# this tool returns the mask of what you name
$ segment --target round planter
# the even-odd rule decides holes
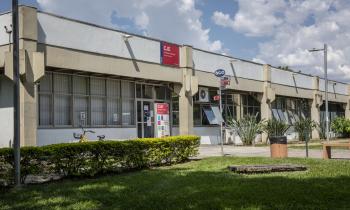
[[[269,137],[270,145],[270,149],[271,157],[274,158],[284,158],[288,157],[287,141],[287,137],[285,136],[277,136],[275,137]]]

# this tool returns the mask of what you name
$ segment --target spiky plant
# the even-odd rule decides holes
[[[258,133],[262,132],[263,128],[263,122],[260,120],[258,120],[258,114],[254,115],[256,116],[249,115],[245,116],[242,120],[237,121],[233,119],[228,122],[228,126],[232,129],[235,130],[240,137],[244,145],[249,145],[254,144],[254,142],[255,138]]]
[[[269,119],[271,120],[266,121],[266,123],[264,126],[264,131],[267,133],[268,137],[272,137],[283,136],[290,126],[283,121],[274,119]]]
[[[298,134],[300,142],[301,141],[305,141],[309,139],[312,131],[315,127],[316,129],[316,123],[312,120],[309,118],[302,119],[302,118],[293,124],[295,130]]]

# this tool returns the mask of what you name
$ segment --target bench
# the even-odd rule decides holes
[[[323,145],[323,159],[330,159],[331,157],[331,148],[334,147],[348,147],[350,150],[350,142],[346,143],[338,143],[340,142],[336,143],[337,142],[332,143],[326,142],[327,143],[322,143]]]

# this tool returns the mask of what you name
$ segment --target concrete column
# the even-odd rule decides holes
[[[267,120],[272,119],[271,103],[273,102],[275,98],[275,94],[271,87],[271,68],[270,66],[265,64],[263,67],[264,84],[263,85],[263,94],[259,97],[261,97],[260,103],[261,101],[261,119]],[[267,142],[267,133],[263,133],[262,136],[262,142]]]
[[[320,124],[320,107],[322,104],[322,97],[319,91],[319,77],[313,77],[313,88],[314,90],[313,95],[313,99],[311,103],[311,118],[315,123]],[[312,139],[319,139],[320,137],[317,127],[312,131]]]
[[[34,8],[22,6],[19,9],[19,27],[20,49],[20,67],[21,75],[20,98],[20,102],[21,110],[20,108],[21,118],[21,130],[20,128],[21,136],[21,146],[36,146],[37,130],[37,120],[38,116],[37,109],[37,99],[36,84],[34,83],[33,76],[35,71],[32,64],[34,63],[33,56],[33,52],[37,52],[37,10]]]
[[[238,94],[234,94],[234,103],[235,107],[236,111],[235,109],[237,116],[236,114],[236,119],[237,121],[241,119],[243,115],[243,110],[241,100],[241,96],[238,92]]]
[[[181,85],[175,85],[175,92],[177,92],[179,96],[179,135],[189,135],[193,134],[193,96],[198,90],[198,81],[195,77],[193,67],[192,50],[192,46],[181,46],[181,54],[180,65],[183,77]]]
[[[350,98],[349,96],[346,104],[345,113],[345,117],[346,119],[350,119]],[[348,85],[348,95],[350,95],[350,85]]]

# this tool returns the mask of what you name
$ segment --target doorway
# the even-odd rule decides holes
[[[138,100],[137,103],[137,123],[138,137],[141,138],[149,138],[154,137],[154,102],[146,100]]]

